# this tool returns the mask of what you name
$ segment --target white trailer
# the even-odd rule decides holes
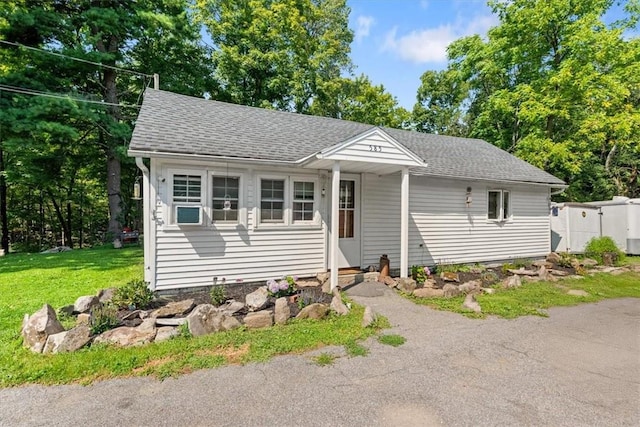
[[[590,202],[587,204],[599,208],[601,213],[601,235],[612,237],[618,247],[627,254],[634,255],[640,255],[640,198],[631,199],[626,197],[616,196],[611,200]]]

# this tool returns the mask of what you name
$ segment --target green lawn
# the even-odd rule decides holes
[[[180,337],[169,341],[135,348],[118,348],[97,346],[72,353],[53,355],[34,354],[23,348],[20,333],[21,322],[25,313],[33,313],[46,302],[56,308],[73,303],[78,296],[96,293],[101,288],[122,285],[131,280],[142,278],[142,252],[140,248],[127,248],[119,250],[102,248],[56,254],[12,255],[0,258],[0,388],[30,383],[52,384],[69,383],[89,383],[96,380],[133,375],[155,375],[162,378],[198,369],[251,361],[263,361],[275,355],[287,353],[297,353],[327,345],[350,345],[376,333],[376,329],[361,327],[363,308],[355,305],[349,316],[331,317],[326,321],[294,320],[289,324],[261,330],[246,331],[242,329],[195,338]],[[383,318],[377,326],[386,326]]]
[[[452,298],[418,298],[411,296],[406,297],[417,303],[438,309],[460,313],[473,318],[483,318],[489,315],[495,315],[505,318],[513,318],[525,315],[533,315],[546,316],[546,309],[556,306],[570,306],[588,302],[595,302],[610,298],[633,297],[640,298],[640,274],[631,272],[615,276],[608,274],[598,274],[580,279],[568,279],[555,282],[542,282],[524,283],[520,288],[510,289],[496,289],[496,294],[486,294],[478,295],[477,299],[482,309],[482,313],[477,313],[461,308],[465,296],[460,296]],[[586,291],[590,296],[575,296],[566,294],[569,289]],[[640,257],[628,257],[628,263],[639,263]]]

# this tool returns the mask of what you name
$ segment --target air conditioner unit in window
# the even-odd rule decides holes
[[[181,225],[202,225],[202,206],[186,205],[176,205],[175,208],[175,214],[176,224]]]

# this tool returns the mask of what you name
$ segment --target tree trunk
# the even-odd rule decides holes
[[[64,244],[68,246],[70,244],[72,245],[71,235],[70,231],[67,227],[66,221],[60,206],[57,202],[54,195],[51,191],[47,190],[47,193],[51,200],[59,223],[62,229]]]
[[[122,211],[120,190],[121,182],[121,163],[114,149],[109,149],[107,153],[107,185],[109,212],[109,219],[108,232],[111,233],[111,238],[115,238],[122,231],[121,216]]]
[[[2,249],[6,255],[9,251],[8,219],[7,210],[7,191],[6,180],[4,176],[4,155],[1,145],[0,148],[0,216],[1,230],[0,249]]]

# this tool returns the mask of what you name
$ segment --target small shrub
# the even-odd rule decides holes
[[[505,274],[509,273],[509,270],[517,270],[518,268],[515,264],[511,263],[506,263],[502,265],[501,270],[503,274]]]
[[[147,283],[142,280],[133,280],[116,290],[112,301],[116,306],[125,308],[133,306],[138,309],[143,309],[148,308],[153,300],[154,296],[153,292],[148,288]]]
[[[295,294],[297,290],[296,282],[297,278],[290,276],[285,276],[279,281],[272,279],[267,282],[267,289],[270,296],[277,298],[284,296],[289,296]]]
[[[426,283],[425,282],[428,278],[431,273],[431,272],[428,267],[419,266],[414,264],[411,268],[411,274],[414,279],[417,283],[422,284]]]
[[[226,300],[225,292],[224,287],[223,285],[214,285],[210,290],[210,295],[211,301],[214,306],[219,306],[223,304]]]
[[[471,267],[463,264],[444,263],[438,265],[437,268],[438,273],[448,272],[451,273],[469,272],[471,271]]]
[[[559,253],[560,258],[558,262],[558,266],[566,268],[572,267],[572,264],[573,256],[567,252],[563,252]]]
[[[607,236],[603,236],[598,238],[592,238],[587,244],[585,251],[585,256],[596,260],[600,263],[603,263],[603,255],[606,253],[614,254],[615,262],[618,263],[624,260],[625,256],[623,252],[619,249],[611,237]]]
[[[405,338],[399,335],[393,334],[389,334],[385,335],[382,335],[378,337],[378,341],[383,344],[390,345],[394,347],[398,347],[406,342]]]
[[[489,270],[488,271],[484,271],[481,275],[481,280],[483,284],[483,285],[488,286],[492,285],[500,281],[498,274],[493,271]]]
[[[182,337],[187,338],[191,338],[192,336],[191,332],[190,332],[188,323],[186,322],[185,322],[178,327],[179,336]]]
[[[99,334],[114,328],[120,324],[117,307],[112,304],[107,304],[103,305],[99,305],[92,308],[90,319],[90,325],[91,333],[95,335]]]

